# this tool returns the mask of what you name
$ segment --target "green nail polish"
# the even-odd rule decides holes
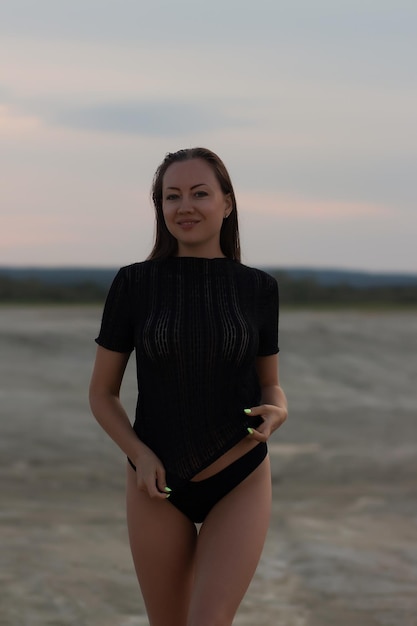
[[[254,431],[253,430],[252,428],[248,427],[247,430],[250,435],[252,435]]]
[[[166,492],[171,493],[172,491],[173,490],[168,487],[165,487],[164,490]]]
[[[166,496],[166,500],[167,499],[169,498],[171,494],[169,492]]]
[[[250,414],[251,413],[251,409],[244,409],[244,411],[246,414]]]

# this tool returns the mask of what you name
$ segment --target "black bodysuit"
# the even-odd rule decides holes
[[[168,474],[180,483],[186,481],[208,466],[247,435],[247,427],[258,425],[261,420],[245,415],[244,409],[260,404],[260,389],[255,367],[256,357],[278,353],[278,288],[275,279],[264,272],[225,258],[210,259],[190,257],[179,257],[138,263],[122,268],[114,279],[107,298],[97,343],[108,349],[125,353],[136,351],[138,394],[134,429],[141,441],[150,447],[161,460]]]

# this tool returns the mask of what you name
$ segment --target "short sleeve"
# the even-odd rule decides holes
[[[134,344],[134,329],[132,319],[132,301],[127,272],[127,268],[121,268],[115,277],[109,290],[104,307],[99,335],[95,340],[97,344],[107,349],[118,352],[127,353],[133,352]]]
[[[267,356],[275,354],[279,352],[278,337],[279,309],[279,293],[277,281],[269,274],[265,274],[265,280],[260,299],[260,316],[259,339],[258,356]]]

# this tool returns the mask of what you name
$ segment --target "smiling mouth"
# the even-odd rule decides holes
[[[199,223],[199,221],[188,220],[186,221],[177,222],[177,224],[181,227],[185,227],[185,228],[194,226],[195,225]]]

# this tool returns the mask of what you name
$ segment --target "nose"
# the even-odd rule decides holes
[[[182,196],[177,212],[182,213],[187,213],[194,212],[194,208],[192,203],[192,199],[187,196]]]

